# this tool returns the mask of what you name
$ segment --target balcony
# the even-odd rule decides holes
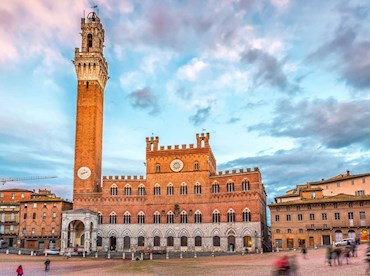
[[[320,223],[306,224],[306,229],[309,230],[331,230],[335,228],[337,229],[342,228],[364,228],[370,227],[370,222],[364,220],[362,221],[342,221],[327,223]]]

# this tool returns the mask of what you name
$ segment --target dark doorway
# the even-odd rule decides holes
[[[322,237],[323,241],[323,245],[331,245],[331,242],[330,235],[323,235]]]
[[[129,236],[125,236],[124,239],[124,249],[130,249],[131,245],[130,244],[130,237]]]
[[[235,236],[228,236],[228,248],[230,252],[234,252],[235,250]]]
[[[116,237],[112,237],[114,236],[110,237],[110,249],[111,251],[115,251],[116,249]]]

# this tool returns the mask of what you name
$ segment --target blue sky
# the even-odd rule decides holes
[[[105,55],[109,64],[109,79],[105,92],[103,159],[103,175],[145,175],[145,138],[155,134],[163,146],[195,143],[195,134],[205,130],[211,134],[210,142],[220,170],[254,167],[260,168],[270,203],[274,197],[299,184],[331,177],[349,170],[354,174],[370,172],[370,26],[370,1],[296,1],[290,0],[160,1],[96,1],[105,30]],[[79,0],[43,1],[2,0],[0,4],[0,177],[42,176],[57,175],[56,179],[10,183],[3,187],[50,188],[62,197],[72,198],[73,168],[76,104],[76,78],[72,61],[75,47],[80,47],[80,18],[89,12],[91,3]]]

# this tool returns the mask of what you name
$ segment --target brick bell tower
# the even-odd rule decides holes
[[[78,82],[77,89],[77,107],[74,173],[74,209],[82,207],[80,199],[91,196],[94,193],[101,191],[102,161],[102,148],[103,114],[104,92],[106,83],[108,79],[108,65],[103,54],[104,38],[104,30],[99,18],[95,12],[90,12],[86,18],[81,18],[81,34],[82,38],[81,51],[77,47],[75,50],[75,57],[73,61],[75,68]]]

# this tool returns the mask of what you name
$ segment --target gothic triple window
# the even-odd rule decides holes
[[[188,222],[187,218],[187,214],[186,211],[183,210],[180,215],[180,223],[187,223]]]
[[[111,225],[112,224],[116,224],[116,213],[113,211],[110,215],[109,220]]]
[[[180,191],[181,196],[182,195],[186,195],[188,193],[187,190],[187,184],[183,182],[182,184],[181,182]]]
[[[118,188],[116,184],[113,184],[110,188],[110,195],[115,196],[118,194]]]
[[[126,224],[131,224],[131,216],[129,212],[127,210],[124,214],[124,219],[123,223]]]
[[[196,183],[196,185],[194,187],[194,193],[197,194],[201,194],[201,184],[200,183]]]
[[[154,187],[154,195],[160,195],[160,186],[157,182]]]
[[[250,222],[251,220],[251,213],[249,209],[247,208],[246,207],[243,211],[242,218],[243,216],[243,222]]]
[[[173,224],[174,222],[174,215],[172,211],[169,211],[167,214],[167,223],[169,224]]]
[[[235,214],[234,210],[230,209],[229,210],[227,214],[227,222],[232,223],[236,222],[235,221]]]
[[[250,190],[250,182],[246,180],[243,180],[242,183],[242,191],[246,191]]]
[[[227,185],[227,192],[234,192],[234,183],[232,182],[228,182]]]
[[[127,183],[124,189],[124,195],[126,196],[130,196],[131,194],[131,190],[132,192],[131,186],[128,184]]]
[[[174,188],[172,183],[169,183],[167,187],[167,195],[174,195]]]
[[[156,211],[153,216],[153,223],[156,224],[160,224],[160,213],[157,211]]]
[[[218,183],[214,183],[212,186],[212,193],[219,193],[220,192],[220,188]]]
[[[146,194],[145,187],[143,184],[140,184],[138,188],[138,195],[140,196],[144,196]]]
[[[140,213],[139,211],[138,218],[138,224],[145,224],[145,215],[143,211],[141,211]]]
[[[197,210],[194,215],[194,222],[197,223],[202,223],[202,215],[200,211],[198,210]]]
[[[217,209],[213,211],[212,218],[212,222],[215,223],[220,223],[220,213]]]

